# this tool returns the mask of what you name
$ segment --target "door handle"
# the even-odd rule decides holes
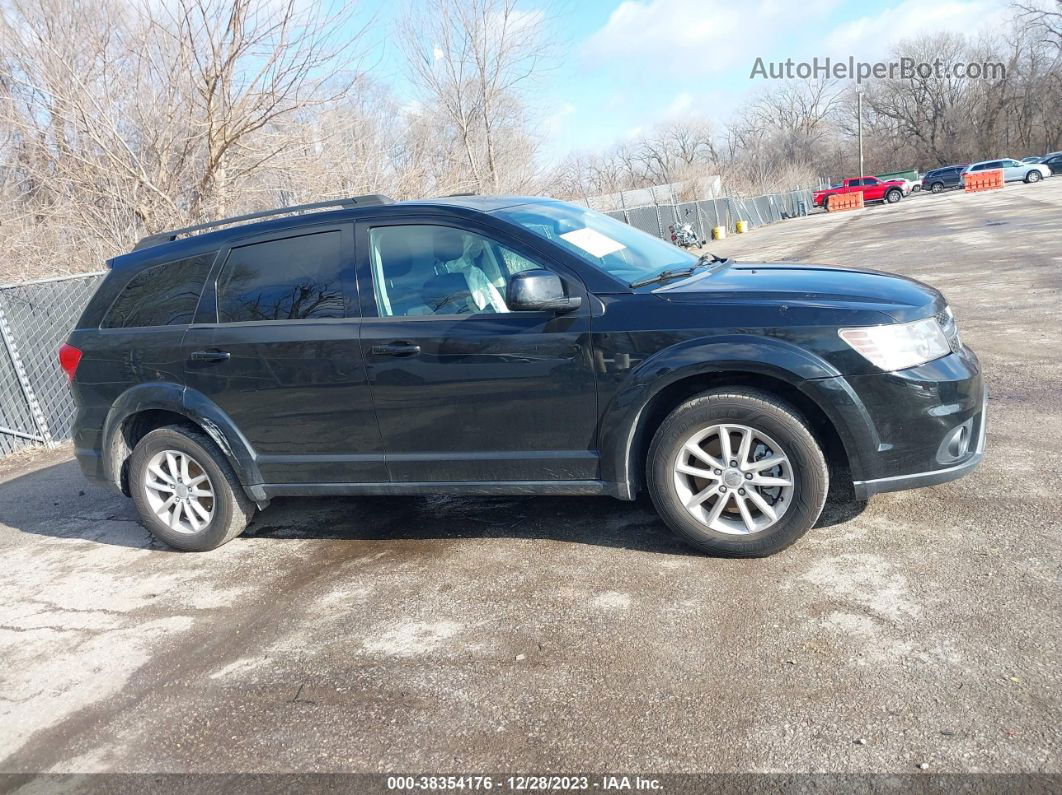
[[[410,356],[420,353],[421,349],[419,345],[408,342],[392,342],[372,345],[370,350],[372,355],[387,356]]]
[[[214,362],[226,361],[230,358],[230,353],[225,351],[195,351],[190,354],[191,361]]]

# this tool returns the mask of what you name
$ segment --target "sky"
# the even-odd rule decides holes
[[[892,41],[944,30],[972,35],[999,29],[1009,14],[1004,0],[719,0],[550,0],[552,27],[561,56],[558,65],[539,78],[529,104],[539,120],[545,159],[555,162],[571,151],[602,151],[622,139],[634,137],[671,118],[706,117],[722,125],[744,100],[777,84],[773,81],[749,78],[757,56],[769,61],[810,61],[813,56],[872,61],[883,60]],[[379,70],[403,100],[412,100],[396,56],[384,33],[393,18],[407,7],[404,0],[363,0],[362,7],[378,15]],[[521,2],[527,11],[543,8],[540,1]]]

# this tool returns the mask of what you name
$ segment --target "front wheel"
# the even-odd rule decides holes
[[[1028,183],[1033,183],[1037,182],[1042,178],[1042,174],[1037,170],[1032,170],[1026,175],[1025,182]]]
[[[177,549],[191,551],[211,550],[233,539],[244,530],[254,514],[255,506],[247,497],[230,465],[213,441],[200,432],[181,426],[173,425],[151,431],[138,442],[130,458],[129,480],[130,492],[143,523],[156,538]]]
[[[824,455],[804,420],[794,408],[764,391],[737,388],[714,390],[683,403],[666,418],[654,436],[647,463],[648,487],[658,513],[670,528],[694,546],[709,553],[734,557],[761,557],[784,549],[805,534],[820,516],[828,492],[829,475]]]
[[[937,194],[942,193],[944,189],[943,183],[932,183],[930,190],[932,193]]]
[[[902,192],[897,189],[893,189],[888,191],[886,195],[886,201],[889,203],[895,203],[899,201],[902,197]]]

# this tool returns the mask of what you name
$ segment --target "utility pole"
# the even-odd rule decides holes
[[[857,114],[858,144],[859,168],[858,175],[864,176],[864,161],[863,134],[862,130],[863,114],[862,108],[863,104],[863,91],[857,91]]]

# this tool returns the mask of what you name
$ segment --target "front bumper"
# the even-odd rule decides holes
[[[880,493],[934,486],[960,478],[974,470],[981,462],[985,454],[987,419],[987,388],[983,392],[981,409],[975,417],[971,418],[972,434],[976,434],[976,443],[971,446],[972,450],[961,458],[960,462],[943,468],[914,473],[889,476],[867,480],[854,480],[853,485],[856,499],[867,500],[870,496]]]
[[[976,468],[985,453],[987,392],[976,356],[965,347],[956,352],[921,366],[898,372],[846,378],[863,417],[869,424],[862,438],[870,443],[861,445],[858,466],[853,466],[853,485],[857,499],[867,499],[873,494],[935,485],[959,478]]]

